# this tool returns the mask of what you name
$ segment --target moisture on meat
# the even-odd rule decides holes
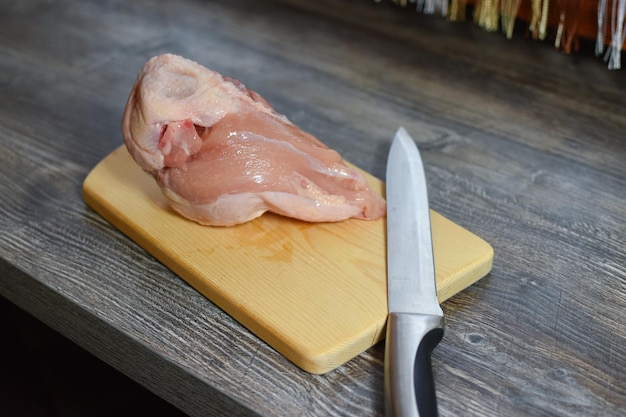
[[[153,176],[174,210],[188,218],[206,225],[228,226],[250,221],[267,211],[310,222],[342,221],[349,218],[378,219],[385,215],[386,206],[383,198],[371,189],[361,173],[345,164],[340,155],[309,134],[305,133],[276,111],[259,95],[239,82],[179,56],[167,54],[151,58],[142,69],[132,90],[125,111],[122,127],[125,144],[135,161],[147,172]]]

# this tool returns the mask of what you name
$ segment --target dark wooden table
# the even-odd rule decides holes
[[[468,24],[453,24],[396,8],[390,2],[310,0],[50,1],[25,0],[0,3],[0,295],[191,415],[338,416],[373,416],[383,414],[383,342],[336,370],[320,377],[301,371],[186,284],[84,204],[80,186],[95,164],[121,144],[120,123],[125,101],[139,69],[150,56],[165,52],[178,53],[247,83],[299,125],[341,152],[345,158],[383,179],[389,141],[399,125],[406,126],[421,147],[426,166],[432,208],[492,243],[496,256],[491,274],[442,305],[448,322],[445,337],[432,356],[441,416],[619,416],[626,406],[626,71],[611,71],[588,51],[569,56],[555,51],[551,45],[523,38],[523,30],[511,41]]]

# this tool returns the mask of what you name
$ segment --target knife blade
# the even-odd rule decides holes
[[[434,416],[438,415],[431,361],[431,353],[443,336],[443,313],[438,301],[436,283],[426,179],[419,150],[406,130],[401,127],[396,133],[389,152],[386,177],[387,221],[387,260],[388,312],[385,354],[385,407],[387,416]]]

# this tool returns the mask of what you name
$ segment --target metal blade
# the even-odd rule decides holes
[[[437,297],[429,210],[426,181],[422,161],[416,145],[405,129],[401,127],[396,134],[389,153],[386,176],[387,222],[388,312],[429,314],[443,316]]]

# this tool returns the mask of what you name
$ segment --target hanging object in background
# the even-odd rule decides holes
[[[595,53],[597,57],[603,55],[606,40],[604,35],[610,30],[610,42],[605,55],[604,59],[608,64],[609,69],[621,69],[621,54],[626,36],[625,26],[626,24],[626,0],[598,0],[597,24],[598,28],[596,40]],[[610,15],[610,28],[607,25],[607,20]],[[608,7],[610,1],[612,7]]]
[[[404,7],[411,3],[416,3],[416,10],[425,14],[432,15],[438,13],[444,17],[448,15],[448,10],[449,0],[391,0],[396,4]],[[376,2],[380,2],[382,0],[375,0]]]
[[[499,0],[476,0],[474,15],[474,22],[479,26],[485,30],[491,32],[498,30],[499,19],[500,15]]]
[[[417,0],[417,10],[421,11],[425,14],[434,14],[438,13],[443,17],[447,16],[448,10],[448,0]]]
[[[532,4],[531,7],[532,11],[532,15],[529,29],[534,39],[544,40],[547,34],[548,12],[549,4],[549,0],[532,0]]]
[[[448,9],[448,20],[453,22],[458,21],[465,21],[466,17],[467,1],[465,0],[451,0]]]
[[[568,54],[572,52],[572,46],[576,52],[579,48],[579,40],[577,35],[577,31],[580,18],[581,8],[581,0],[558,0],[558,6],[560,10],[559,22],[555,39],[555,46],[557,49],[562,48],[563,51]]]
[[[604,50],[605,38],[604,36],[606,28],[607,8],[607,0],[599,0],[598,4],[597,21],[598,31],[597,29],[596,43],[596,47],[595,52],[596,56],[600,56]]]
[[[626,0],[613,0],[610,19],[611,27],[611,41],[605,56],[605,61],[608,61],[608,69],[621,69],[621,54],[624,43],[626,39],[626,33],[625,29],[626,21]]]
[[[502,29],[508,39],[512,38],[515,23],[521,3],[521,0],[501,0],[501,21]]]
[[[600,56],[606,51],[603,58],[608,64],[608,68],[612,70],[621,68],[621,55],[626,39],[626,0],[553,0],[485,0],[390,0],[395,4],[400,6],[415,5],[417,11],[426,14],[438,14],[454,22],[467,20],[468,6],[473,7],[473,21],[483,29],[492,32],[501,30],[509,40],[513,37],[516,20],[520,19],[529,22],[528,30],[532,39],[544,41],[549,36],[555,35],[554,40],[555,47],[568,54],[579,49],[579,37],[592,38],[596,36],[595,55]],[[383,0],[373,0],[378,3]]]

